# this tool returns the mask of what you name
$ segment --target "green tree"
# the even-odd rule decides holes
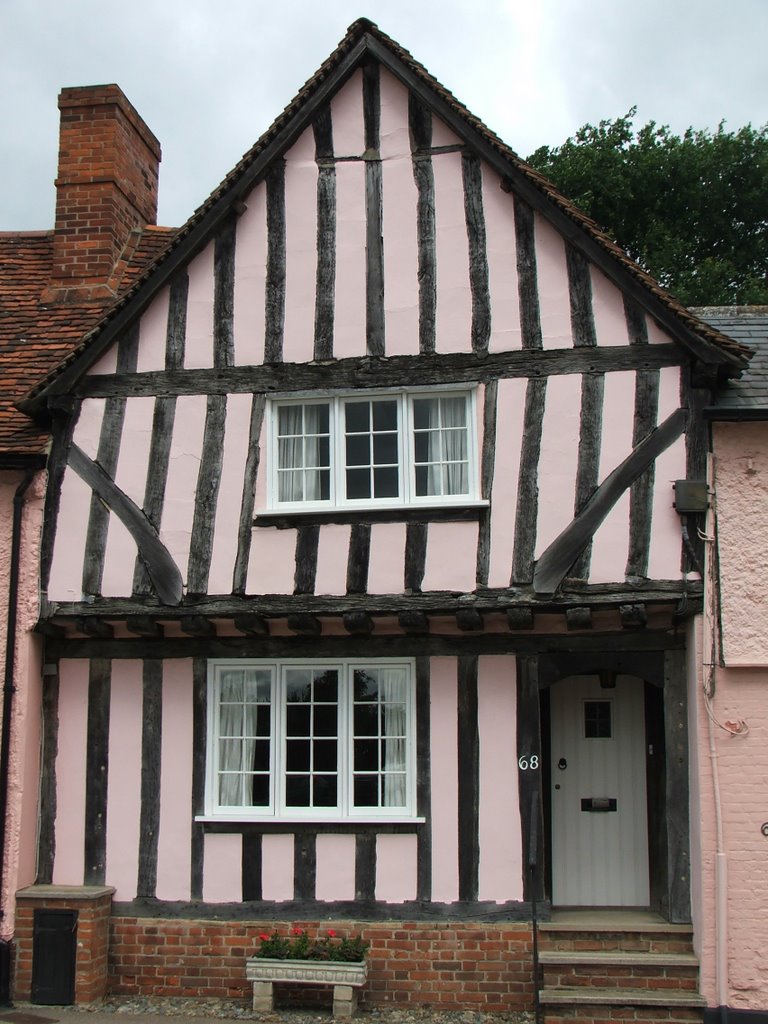
[[[527,160],[623,247],[638,263],[686,305],[768,304],[768,124],[758,130],[749,125],[733,132],[726,131],[722,121],[716,132],[689,128],[681,137],[652,121],[635,131],[635,107],[623,117],[585,125],[558,148],[540,147]]]

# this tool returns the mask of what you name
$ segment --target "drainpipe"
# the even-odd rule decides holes
[[[7,826],[12,711],[13,707],[17,613],[21,547],[21,530],[25,495],[38,469],[44,464],[35,459],[24,461],[25,474],[14,495],[7,615],[5,666],[3,693],[2,731],[0,735],[0,920],[5,916],[5,909],[2,905],[3,886],[5,874],[5,849]],[[11,942],[3,939],[0,943],[0,1005],[8,1005],[10,1001],[10,964]]]

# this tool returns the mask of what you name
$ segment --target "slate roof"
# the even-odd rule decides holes
[[[743,372],[740,378],[728,381],[721,388],[714,406],[707,410],[707,415],[713,419],[768,419],[768,306],[746,306],[742,307],[703,307],[691,310],[694,314],[735,340],[752,348],[754,353],[747,368]]]
[[[271,125],[208,198],[179,230],[172,242],[153,265],[120,300],[109,309],[106,316],[28,396],[24,406],[30,410],[39,404],[39,396],[63,373],[67,383],[96,359],[105,345],[148,303],[153,294],[168,282],[175,267],[196,252],[226,216],[236,209],[264,176],[268,162],[286,149],[328,96],[328,88],[335,88],[370,55],[387,67],[410,87],[420,88],[439,116],[447,116],[455,130],[479,143],[483,155],[490,156],[511,187],[524,190],[567,219],[559,225],[565,235],[577,242],[585,233],[596,246],[595,252],[614,268],[618,264],[628,284],[632,285],[658,314],[657,319],[672,320],[680,341],[711,362],[729,365],[733,373],[748,360],[750,352],[736,340],[703,323],[662,288],[589,218],[558,192],[550,182],[525,162],[404,49],[366,18],[353,22],[342,41]],[[87,351],[88,356],[75,371],[69,368]]]
[[[34,457],[46,451],[48,433],[13,406],[43,377],[75,348],[85,333],[101,319],[110,300],[87,304],[51,303],[42,300],[50,281],[53,251],[53,231],[0,233],[0,463],[10,464],[11,456]],[[170,229],[150,227],[140,232],[134,232],[123,259],[115,269],[112,279],[118,294],[130,288],[142,271],[167,245],[174,232]]]

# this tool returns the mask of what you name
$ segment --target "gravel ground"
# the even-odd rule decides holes
[[[144,1018],[146,1024],[156,1018],[175,1016],[203,1021],[213,1019],[258,1021],[267,1024],[329,1024],[333,1019],[329,1011],[301,1010],[278,1010],[271,1013],[256,1013],[241,1001],[227,1000],[144,997],[109,997],[98,1004],[87,1007],[50,1007],[26,1004],[0,1014],[0,1021],[10,1024],[32,1024],[38,1020],[42,1024],[64,1023],[89,1015],[89,1024],[100,1024],[97,1018],[105,1018],[103,1024],[107,1024],[113,1016]],[[533,1024],[533,1013],[490,1013],[474,1011],[446,1011],[418,1008],[389,1008],[371,1007],[358,1010],[358,1019],[369,1024]]]

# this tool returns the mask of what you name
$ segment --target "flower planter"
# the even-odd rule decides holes
[[[343,962],[308,960],[273,959],[253,956],[246,961],[246,978],[253,983],[253,1011],[268,1012],[274,1009],[273,983],[289,983],[333,986],[333,1014],[338,1017],[350,1017],[354,1015],[357,1005],[357,989],[365,984],[367,977],[367,962]]]

